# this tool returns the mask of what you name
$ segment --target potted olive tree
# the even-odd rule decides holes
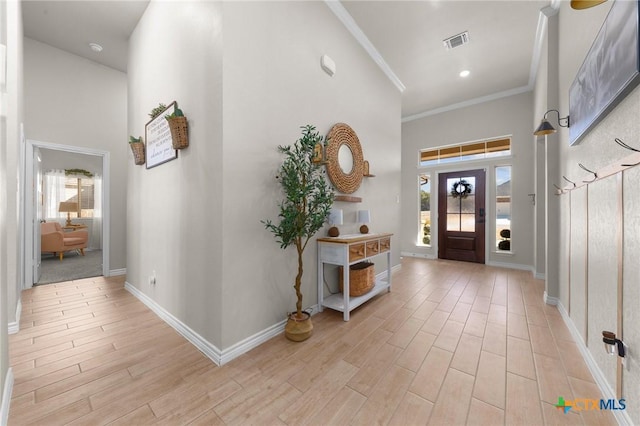
[[[302,137],[291,146],[278,146],[278,151],[285,155],[277,177],[284,192],[284,198],[280,203],[279,223],[275,224],[270,220],[261,221],[269,231],[271,231],[283,250],[291,246],[296,247],[298,268],[294,284],[294,288],[297,296],[296,311],[290,314],[285,329],[286,338],[296,341],[302,341],[310,337],[313,328],[309,313],[302,310],[302,298],[301,285],[303,274],[303,253],[313,235],[324,225],[329,214],[334,198],[334,193],[326,179],[323,164],[314,161],[314,149],[319,144],[326,145],[327,140],[321,136],[312,125],[302,126]]]

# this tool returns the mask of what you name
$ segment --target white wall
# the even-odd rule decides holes
[[[8,362],[8,347],[7,330],[8,326],[7,309],[7,287],[8,283],[6,273],[7,268],[6,255],[7,250],[6,221],[7,210],[6,195],[7,191],[6,176],[7,161],[5,148],[8,141],[6,112],[4,108],[4,103],[7,96],[7,88],[6,83],[0,85],[0,102],[3,102],[0,120],[0,397],[2,397],[5,391],[4,386],[6,375],[9,367]],[[6,47],[8,42],[7,31],[7,6],[6,2],[0,2],[0,44]],[[0,407],[0,416],[5,417],[4,409]]]
[[[5,387],[9,363],[7,334],[8,324],[16,321],[16,309],[19,296],[18,289],[21,276],[20,268],[21,258],[19,254],[21,250],[19,241],[20,235],[19,230],[22,225],[19,219],[18,181],[20,146],[20,126],[23,121],[23,43],[22,45],[23,33],[20,1],[4,2],[0,7],[0,43],[7,45],[6,87],[0,88],[5,102],[0,120],[0,212],[0,387],[5,398],[4,392],[9,391]],[[0,421],[3,421],[8,414],[8,406],[1,406]]]
[[[44,148],[40,148],[40,152],[42,163],[42,169],[45,171],[55,169],[83,169],[93,173],[101,174],[102,170],[102,157],[100,156],[66,152]]]
[[[547,188],[546,169],[546,149],[545,138],[535,138],[534,148],[535,160],[534,174],[536,198],[534,236],[534,247],[535,251],[534,260],[534,266],[535,272],[538,277],[544,276],[546,272],[545,264],[546,254],[546,225],[545,220],[546,204],[549,191]],[[549,58],[548,32],[545,32],[541,46],[541,50],[533,93],[533,111],[532,124],[531,128],[534,129],[539,126],[541,118],[547,110],[548,85],[547,87],[548,76]]]
[[[129,163],[128,281],[221,350],[282,321],[294,305],[295,251],[283,251],[259,220],[268,218],[276,219],[280,189],[274,177],[283,157],[277,153],[277,145],[293,143],[300,136],[300,126],[313,123],[324,135],[335,122],[347,122],[358,132],[365,156],[377,177],[366,181],[355,195],[363,197],[364,204],[343,204],[346,224],[342,233],[355,232],[355,210],[367,206],[374,217],[371,230],[398,233],[400,148],[400,94],[322,2],[174,3],[152,2],[131,38],[129,70],[129,133],[142,135],[148,112],[160,102],[178,101],[189,121],[190,147],[181,151],[177,159],[149,170]],[[305,252],[304,307],[316,304],[316,247],[313,239]],[[320,55],[327,54],[336,60],[338,71],[332,79],[320,69]],[[155,269],[158,285],[148,286],[148,275]],[[393,248],[394,264],[399,263],[399,248]]]
[[[628,360],[629,368],[622,370],[622,396],[628,401],[640,400],[640,360],[636,354],[640,343],[640,322],[637,260],[639,256],[640,238],[637,231],[639,201],[635,188],[639,174],[637,167],[559,197],[560,208],[559,231],[550,242],[559,246],[559,295],[562,306],[566,309],[608,385],[614,392],[619,384],[616,375],[616,358],[604,355],[601,330],[623,331],[622,339],[631,347]],[[589,174],[578,167],[579,162],[594,170],[617,163],[629,153],[614,143],[615,137],[637,147],[640,143],[640,87],[637,87],[577,145],[569,146],[568,131],[559,132],[558,148],[559,166],[551,175],[559,182],[562,175],[579,182],[590,178]],[[563,1],[560,11],[557,37],[550,36],[549,43],[558,46],[558,71],[549,73],[549,84],[558,84],[559,110],[564,116],[569,110],[569,88],[611,6],[611,2],[583,11],[574,11]],[[628,403],[626,413],[634,423],[640,423],[640,406]],[[616,230],[617,224],[623,224],[622,250]],[[622,295],[618,294],[618,277],[622,281]],[[623,267],[620,277],[619,261]],[[618,316],[622,317],[622,323],[618,324]],[[617,301],[621,295],[622,307]]]
[[[44,142],[102,150],[110,153],[110,263],[110,270],[126,268],[126,186],[127,165],[133,158],[128,145],[127,122],[127,74],[25,37],[25,130],[27,138]]]
[[[434,216],[432,224],[432,247],[417,246],[419,201],[418,190],[418,173],[430,173],[433,179],[437,172],[486,168],[487,200],[495,199],[495,165],[512,165],[512,255],[495,252],[491,243],[486,254],[487,263],[509,264],[515,267],[531,269],[534,263],[534,208],[528,195],[535,191],[533,162],[534,148],[531,120],[533,99],[531,92],[517,95],[402,123],[402,225],[401,244],[403,252],[437,257],[437,242],[433,237],[438,225]],[[418,168],[420,150],[424,149],[498,137],[512,135],[511,146],[512,158],[469,162],[425,168]],[[486,205],[487,217],[486,235],[488,239],[495,234],[495,204],[490,201]],[[432,211],[434,207],[433,201],[437,196],[437,188],[432,182]]]
[[[340,227],[342,234],[357,233],[356,210],[366,208],[371,211],[372,222],[369,226],[372,232],[392,232],[392,264],[399,263],[400,161],[400,117],[401,95],[323,2],[225,2],[224,7],[224,151],[223,284],[223,348],[282,319],[285,313],[295,308],[295,295],[292,289],[297,266],[295,248],[281,251],[272,234],[264,229],[260,219],[277,219],[277,205],[282,196],[279,184],[274,177],[283,157],[276,152],[277,145],[289,145],[299,138],[301,125],[312,124],[325,135],[336,122],[348,123],[358,135],[364,155],[376,177],[363,180],[361,188],[352,195],[362,197],[363,203],[336,202],[335,206],[344,211],[344,226]],[[309,244],[304,254],[303,307],[317,304],[316,286],[317,251],[314,237]],[[320,68],[320,58],[325,53],[336,62],[337,73],[331,78]],[[317,235],[325,236],[327,227]],[[378,272],[382,272],[382,265],[377,265]]]
[[[128,68],[129,90],[129,134],[144,137],[149,112],[160,103],[168,104],[176,100],[189,121],[189,147],[180,151],[177,159],[149,169],[134,165],[132,154],[127,157],[128,176],[127,201],[127,281],[147,295],[209,342],[219,347],[221,342],[222,266],[223,150],[222,129],[222,29],[221,4],[214,2],[170,2],[152,1],[131,37]],[[157,285],[150,287],[148,278],[155,271]]]

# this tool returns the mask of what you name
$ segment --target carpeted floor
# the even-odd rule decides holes
[[[52,254],[43,254],[41,264],[41,277],[37,284],[46,284],[71,280],[98,276],[102,276],[102,250],[85,250],[85,256],[81,256],[79,252],[73,251],[65,253],[62,261],[56,256]]]

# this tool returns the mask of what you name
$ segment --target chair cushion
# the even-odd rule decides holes
[[[70,246],[84,243],[86,240],[85,238],[71,237],[65,237],[64,240],[64,245],[66,246]]]

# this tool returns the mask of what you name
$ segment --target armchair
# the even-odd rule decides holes
[[[52,252],[55,256],[58,252],[60,260],[63,260],[63,252],[78,249],[84,257],[84,248],[86,248],[88,243],[88,232],[85,230],[80,230],[69,232],[63,232],[61,225],[57,222],[46,222],[41,224],[41,252]]]

